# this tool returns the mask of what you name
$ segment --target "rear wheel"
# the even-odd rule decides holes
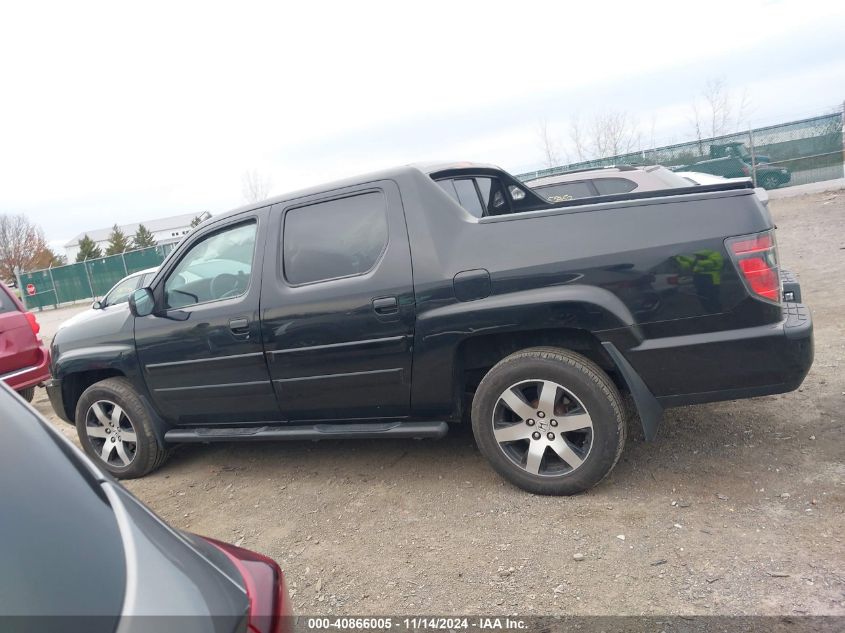
[[[472,427],[479,448],[497,472],[519,487],[537,494],[569,495],[584,491],[601,481],[614,467],[624,446],[626,426],[625,411],[620,394],[608,376],[590,360],[571,351],[554,348],[534,348],[512,354],[493,367],[480,384],[473,402]]]
[[[156,469],[166,460],[167,452],[158,442],[153,429],[152,416],[131,385],[125,378],[115,377],[94,384],[84,392],[77,403],[76,412],[77,433],[84,450],[102,468],[118,478],[134,478],[143,476]]]
[[[32,386],[25,389],[18,391],[19,395],[28,402],[32,402],[34,395],[35,388],[36,387]]]

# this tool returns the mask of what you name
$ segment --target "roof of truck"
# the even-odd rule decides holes
[[[452,170],[473,168],[502,170],[494,165],[462,161],[415,163],[350,177],[274,196],[258,202],[242,206],[221,214],[214,216],[213,220],[232,216],[242,212],[296,199],[364,183],[389,179],[412,171],[429,175]]]

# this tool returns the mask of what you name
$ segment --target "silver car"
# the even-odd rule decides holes
[[[621,165],[610,167],[584,169],[527,181],[525,184],[553,203],[582,198],[626,193],[636,191],[662,190],[690,186],[690,182],[666,168],[659,165],[643,166]]]

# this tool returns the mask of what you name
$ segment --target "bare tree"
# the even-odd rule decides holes
[[[750,119],[754,112],[747,86],[743,88],[737,100],[736,129],[737,131],[751,128]]]
[[[271,183],[269,177],[264,176],[257,169],[251,169],[244,173],[242,177],[242,191],[244,199],[249,203],[261,201],[268,197]]]
[[[552,134],[549,129],[548,122],[546,119],[541,119],[538,123],[538,127],[537,131],[541,149],[543,153],[545,167],[550,168],[560,166],[562,162],[559,143],[554,139]]]
[[[731,125],[732,115],[732,106],[731,97],[726,87],[724,78],[708,78],[702,93],[702,97],[705,103],[709,135],[713,137],[728,133]]]
[[[690,122],[696,137],[700,145],[703,138],[715,137],[746,129],[749,123],[748,119],[752,112],[751,101],[746,88],[738,95],[731,94],[723,77],[708,78],[701,92],[693,101],[691,105],[691,117]]]
[[[640,142],[640,134],[637,122],[625,111],[609,111],[602,113],[596,114],[591,123],[591,136],[595,154],[599,157],[607,157],[630,153],[638,149]]]
[[[0,280],[9,281],[15,278],[15,269],[26,271],[49,266],[58,258],[49,248],[40,227],[30,222],[24,214],[8,215],[2,214],[0,218]]]
[[[570,138],[579,161],[616,156],[633,152],[640,148],[641,136],[638,122],[628,113],[624,111],[607,111],[594,115],[585,126],[577,115],[570,120]]]
[[[697,99],[692,102],[691,107],[692,113],[690,121],[698,146],[698,151],[700,155],[704,155],[703,145],[702,143],[704,136],[702,124],[702,117],[699,105]]]
[[[579,162],[581,162],[589,159],[589,150],[581,122],[580,115],[576,113],[570,120],[570,139]]]

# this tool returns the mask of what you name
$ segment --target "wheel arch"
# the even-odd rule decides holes
[[[131,377],[119,369],[114,367],[106,368],[89,368],[62,375],[62,401],[68,419],[75,422],[76,410],[79,399],[86,390],[93,385],[109,378],[123,378],[128,380],[134,389],[137,396],[148,410],[153,423],[153,429],[157,439],[162,446],[166,446],[165,433],[171,428],[158,413],[143,390],[138,389]]]
[[[465,368],[478,369],[486,357],[489,368],[508,354],[525,347],[544,346],[569,347],[586,355],[609,372],[616,368],[600,344],[601,331],[625,332],[625,337],[633,341],[641,340],[642,336],[631,312],[618,296],[600,287],[574,283],[507,292],[472,301],[457,301],[430,309],[421,309],[417,317],[414,348],[412,395],[413,415],[422,419],[449,419],[455,422],[463,417],[466,384],[473,385],[473,375],[465,382]]]

